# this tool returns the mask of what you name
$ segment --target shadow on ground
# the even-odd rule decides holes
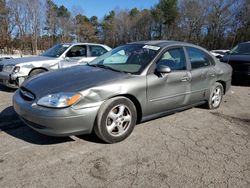
[[[18,117],[14,110],[13,106],[10,106],[4,109],[4,110],[0,112],[0,123],[4,121],[14,120],[18,119]]]
[[[3,85],[0,85],[0,91],[11,93],[15,92],[17,90],[15,89],[9,88]]]
[[[0,131],[3,131],[12,136],[21,140],[34,144],[40,145],[44,145],[57,144],[74,140],[69,137],[65,137],[61,138],[55,137],[51,137],[38,133],[27,126],[20,120],[18,116],[15,112],[13,108],[13,106],[9,106],[0,113]]]
[[[69,137],[52,137],[40,134],[22,123],[24,125],[20,127],[15,129],[5,130],[6,133],[16,138],[32,144],[39,145],[50,145],[59,144],[67,142],[74,141],[74,140]]]
[[[69,137],[54,137],[43,135],[35,131],[23,123],[15,112],[13,108],[13,106],[9,106],[0,113],[0,131],[3,131],[7,133],[7,134],[24,141],[32,144],[41,145],[50,145],[63,143],[75,140]],[[98,138],[95,134],[90,134],[92,135],[84,135],[76,136],[80,139],[84,140],[88,142],[100,143],[100,144],[104,143],[103,141]]]
[[[35,131],[29,127],[23,124],[24,125],[20,127],[15,129],[5,130],[4,132],[11,136],[29,143],[37,145],[52,145],[61,144],[63,143],[75,141],[73,137],[53,137],[41,134]],[[106,144],[101,140],[94,134],[89,134],[91,135],[86,135],[76,136],[76,137],[85,141],[88,142],[96,143],[101,144]]]
[[[19,120],[18,116],[15,112],[13,108],[13,106],[10,106],[4,109],[4,110],[0,112],[0,131],[3,131],[12,129],[17,128],[23,125],[19,124],[22,122]]]
[[[93,134],[85,135],[79,135],[77,136],[78,138],[88,142],[96,143],[101,144],[107,144],[107,143],[103,141],[98,137],[97,138],[96,134],[92,133]]]

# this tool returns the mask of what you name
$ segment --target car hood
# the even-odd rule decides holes
[[[230,61],[230,62],[234,61],[241,62],[250,62],[250,55],[226,55],[222,58],[222,62],[226,62]]]
[[[61,69],[56,71],[44,73],[33,78],[23,83],[22,87],[24,87],[33,93],[39,98],[45,95],[60,92],[78,92],[83,91],[91,87],[99,86],[104,84],[108,82],[108,83],[112,83],[115,81],[129,77],[129,74],[117,72],[111,70],[93,67],[86,65],[76,66],[71,68]]]
[[[33,56],[31,57],[27,57],[19,58],[3,60],[0,63],[2,65],[15,65],[25,63],[36,62],[47,61],[56,60],[56,58],[41,56]]]

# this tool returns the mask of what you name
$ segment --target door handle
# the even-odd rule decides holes
[[[183,77],[181,80],[181,82],[185,82],[190,81],[190,77]]]
[[[213,73],[209,75],[211,76],[209,77],[213,77],[217,76]]]

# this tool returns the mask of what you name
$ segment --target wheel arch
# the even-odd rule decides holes
[[[223,87],[223,94],[227,93],[226,92],[226,88],[227,90],[226,86],[226,82],[222,80],[217,80],[216,82],[220,83]]]
[[[141,121],[142,117],[142,108],[140,103],[138,99],[134,96],[130,94],[122,94],[120,95],[112,96],[111,98],[119,97],[123,97],[127,98],[132,101],[135,106],[137,114],[137,119],[136,123],[139,123]]]
[[[30,70],[28,75],[30,75],[32,71],[37,70],[42,70],[47,71],[49,70],[43,67],[36,67],[34,68],[33,68]]]

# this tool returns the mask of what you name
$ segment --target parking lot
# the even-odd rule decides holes
[[[121,187],[246,187],[250,187],[250,87],[242,86],[233,86],[224,98],[220,108],[216,110],[210,111],[203,108],[195,108],[137,125],[131,136],[123,142],[111,145],[105,144],[92,135],[86,136],[59,138],[50,137],[39,134],[21,123],[13,111],[11,100],[14,91],[10,91],[0,86],[0,187]]]

